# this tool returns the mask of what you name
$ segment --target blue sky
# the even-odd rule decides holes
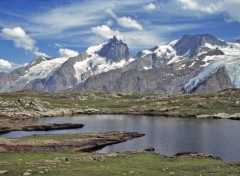
[[[29,62],[38,55],[43,55],[51,57],[70,56],[86,50],[87,47],[98,44],[115,35],[129,45],[131,51],[134,55],[138,50],[150,48],[166,43],[185,34],[211,33],[217,37],[227,41],[232,42],[240,38],[240,15],[239,11],[240,7],[240,0],[126,0],[122,1],[118,0],[0,0],[0,71],[9,71],[25,63]]]

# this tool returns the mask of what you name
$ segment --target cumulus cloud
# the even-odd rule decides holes
[[[113,17],[118,23],[121,26],[127,28],[131,28],[139,30],[143,30],[143,29],[142,25],[135,20],[129,17],[119,17],[114,13],[112,9],[108,8],[107,10],[106,8],[106,13],[107,13]]]
[[[33,52],[36,56],[42,55],[46,57],[48,57],[48,55],[44,53],[39,51],[39,49],[36,45],[36,41],[34,40],[28,35],[26,33],[21,27],[16,27],[14,28],[3,28],[0,34],[1,38],[5,40],[9,40],[14,42],[15,47],[24,49],[24,50]]]
[[[9,69],[13,68],[12,67],[12,65],[9,61],[2,59],[0,59],[0,70]]]
[[[2,29],[1,35],[3,39],[8,40],[12,40],[17,48],[21,48],[25,50],[31,51],[34,50],[35,46],[35,42],[36,43],[32,38],[28,36],[22,28],[18,27],[11,29],[10,28],[6,28]]]
[[[70,49],[64,48],[60,48],[59,51],[59,55],[62,57],[73,57],[78,55],[79,53],[76,51]]]
[[[157,7],[155,3],[150,3],[146,4],[143,8],[148,11],[152,11],[156,10]]]
[[[106,38],[113,38],[111,37],[115,36],[119,39],[123,39],[123,35],[118,31],[116,31],[112,30],[109,26],[103,25],[95,27],[93,27],[91,29],[91,31],[99,36]]]
[[[17,64],[9,61],[5,59],[0,59],[0,72],[9,72],[18,68],[22,66],[24,65]]]

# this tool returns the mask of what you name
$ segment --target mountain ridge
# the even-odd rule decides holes
[[[228,43],[217,38],[210,34],[199,34],[197,35],[185,35],[164,45],[157,46],[150,49],[143,50],[137,53],[136,57],[132,57],[129,51],[127,44],[115,37],[95,46],[90,47],[84,52],[75,57],[71,57],[47,59],[41,56],[36,58],[26,66],[13,71],[9,73],[1,73],[0,77],[3,81],[0,85],[0,92],[24,90],[33,90],[43,92],[82,91],[103,91],[122,92],[145,93],[180,94],[181,93],[206,93],[234,87],[240,89],[240,76],[238,76],[240,72],[240,43]],[[209,80],[214,80],[211,86]],[[204,90],[201,84],[205,84]],[[221,86],[222,82],[225,86]]]

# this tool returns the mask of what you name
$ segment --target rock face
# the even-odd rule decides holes
[[[35,125],[29,125],[22,127],[21,131],[49,131],[56,130],[71,129],[75,129],[82,128],[85,126],[82,124],[77,124],[66,123],[62,124],[51,124]]]
[[[175,51],[176,49],[177,55],[183,55],[187,53],[188,53],[188,57],[192,57],[199,53],[199,49],[207,43],[213,45],[220,46],[224,46],[228,45],[224,42],[216,38],[210,34],[204,34],[200,35],[184,35],[174,46]]]
[[[233,88],[230,78],[227,73],[224,67],[222,68],[221,68],[214,74],[207,77],[201,82],[196,86],[194,87],[190,87],[184,90],[188,93],[199,93],[214,92],[224,90],[228,88]]]
[[[81,53],[76,57],[74,57],[69,59],[61,65],[59,69],[54,72],[54,74],[49,77],[42,79],[36,79],[29,83],[25,86],[25,89],[30,90],[39,91],[54,92],[58,92],[67,88],[77,85],[77,79],[75,76],[76,72],[74,68],[74,64],[79,61],[81,61],[87,58],[87,54],[85,53]]]
[[[185,35],[178,39],[164,45],[154,47],[148,50],[143,50],[138,53],[135,58],[131,58],[127,44],[115,37],[103,43],[96,46],[89,47],[85,53],[80,53],[77,57],[48,59],[42,57],[38,57],[25,67],[20,68],[10,73],[0,73],[0,92],[24,90],[30,90],[46,92],[79,91],[100,91],[123,92],[146,93],[174,94],[187,93],[204,93],[213,92],[230,88],[240,88],[240,45],[237,43],[227,43],[209,34],[203,34],[199,35]]]
[[[128,60],[130,56],[129,49],[127,45],[120,40],[119,41],[115,35],[106,45],[104,45],[98,53],[101,57],[103,57],[107,58],[108,61],[114,62],[121,61],[123,59]]]

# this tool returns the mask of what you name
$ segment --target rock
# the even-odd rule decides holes
[[[155,151],[155,148],[151,147],[144,149],[144,151],[152,152]]]
[[[46,173],[50,171],[48,169],[44,169],[45,174]]]
[[[7,170],[0,170],[0,175],[3,175],[11,171]]]
[[[42,171],[37,172],[40,174],[44,174],[46,172]]]
[[[69,161],[69,158],[65,157],[62,157],[61,160],[64,161]]]
[[[25,176],[30,176],[32,174],[30,172],[26,172],[22,175]]]
[[[219,157],[215,157],[214,155],[210,154],[203,153],[191,152],[187,152],[183,153],[178,153],[174,156],[179,157],[195,157],[206,158],[210,158],[220,160],[222,159]]]
[[[55,130],[70,129],[75,129],[84,127],[84,125],[82,124],[75,124],[69,123],[61,124],[57,124],[53,123],[55,124],[49,124],[37,125],[33,125],[25,126],[21,129],[24,131],[46,131]]]
[[[240,120],[240,113],[235,113],[237,114],[233,114],[229,116],[229,119],[234,120]]]
[[[100,161],[104,161],[106,159],[105,156],[99,155],[101,156],[97,156],[93,157],[93,160]]]
[[[114,62],[121,61],[123,59],[128,60],[128,59],[130,56],[129,49],[127,45],[120,40],[119,40],[114,36],[106,45],[102,47],[102,49],[98,52],[99,56],[105,57],[107,60],[108,61]]]

